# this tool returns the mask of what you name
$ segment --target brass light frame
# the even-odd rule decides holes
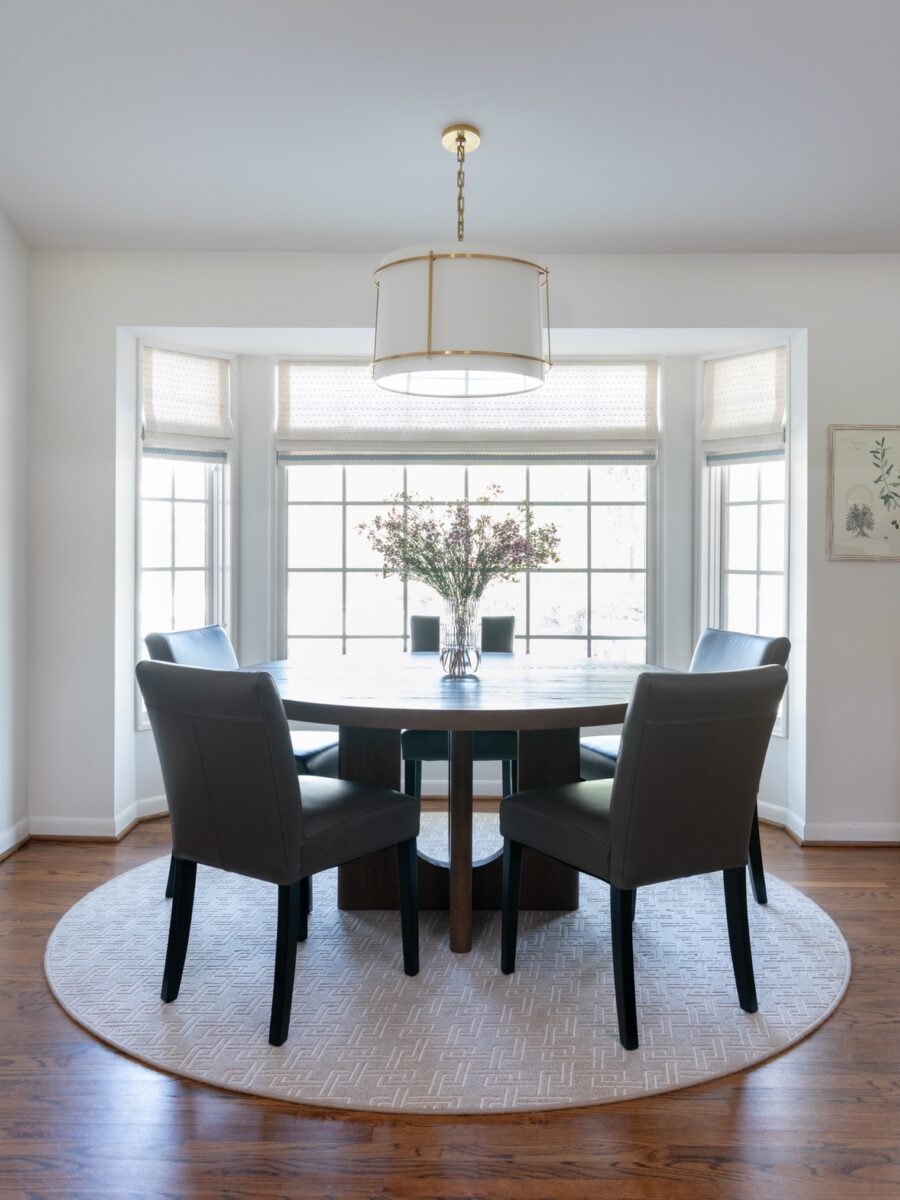
[[[549,269],[535,262],[520,257],[468,251],[438,252],[429,251],[429,253],[404,257],[381,265],[372,275],[376,290],[376,305],[373,355],[370,368],[374,378],[375,366],[383,362],[426,357],[459,356],[481,356],[500,357],[540,363],[548,370],[553,367],[550,326],[549,285]],[[439,260],[456,258],[477,259],[505,262],[526,266],[536,271],[540,277],[539,287],[544,288],[547,346],[547,357],[490,349],[434,349],[433,342],[434,263]],[[379,274],[391,268],[410,263],[428,261],[427,325],[425,349],[381,356],[377,356],[378,324],[380,289]]]

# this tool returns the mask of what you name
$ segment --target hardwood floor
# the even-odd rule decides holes
[[[321,1197],[577,1199],[756,1200],[848,1200],[900,1196],[900,849],[799,849],[781,831],[762,831],[767,867],[812,896],[837,920],[851,945],[854,972],[848,995],[831,1021],[798,1046],[750,1071],[684,1091],[596,1109],[513,1117],[381,1117],[299,1107],[215,1091],[141,1066],[96,1041],[66,1017],[48,993],[41,966],[44,943],[57,918],[91,887],[169,849],[167,821],[141,825],[118,845],[33,841],[0,865],[0,1195],[4,1197]]]

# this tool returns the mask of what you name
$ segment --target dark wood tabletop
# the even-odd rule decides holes
[[[441,670],[437,654],[407,654],[375,664],[349,658],[335,658],[334,662],[305,667],[279,660],[244,669],[268,671],[275,680],[291,720],[379,729],[500,730],[554,729],[621,723],[638,675],[649,668],[642,665],[612,664],[594,658],[557,665],[519,655],[485,654],[478,675],[461,679],[448,677]]]

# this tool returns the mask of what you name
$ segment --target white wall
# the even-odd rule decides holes
[[[31,577],[32,729],[54,712],[54,755],[46,755],[46,739],[32,736],[30,785],[33,820],[45,827],[110,833],[135,796],[116,797],[128,774],[116,768],[124,706],[116,704],[116,686],[130,685],[133,654],[116,634],[116,481],[133,472],[133,463],[117,450],[116,331],[121,326],[369,327],[372,320],[371,270],[378,255],[42,253],[33,254],[33,384]],[[802,675],[808,699],[806,744],[791,737],[791,787],[807,793],[787,798],[800,832],[809,838],[900,839],[900,641],[898,630],[900,565],[825,562],[825,430],[829,421],[900,423],[897,377],[900,354],[900,257],[893,255],[713,255],[550,256],[555,325],[571,328],[777,327],[808,330],[809,429],[792,429],[792,483],[804,492],[795,496],[792,553],[806,559],[809,592],[791,597],[796,629],[807,618],[809,644],[796,646],[791,672]]]
[[[0,212],[0,661],[3,665],[0,675],[0,854],[28,834],[27,763],[27,735],[26,510],[27,484],[26,478],[28,415],[26,378],[27,350],[28,254],[25,246],[4,215]]]

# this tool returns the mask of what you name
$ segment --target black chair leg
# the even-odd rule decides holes
[[[306,942],[308,935],[308,917],[312,907],[311,898],[311,877],[306,877],[300,881],[299,888],[298,915],[298,942]]]
[[[285,885],[278,885],[278,917],[274,976],[269,1038],[269,1044],[280,1046],[286,1041],[289,1030],[295,972],[300,913],[300,881]]]
[[[519,790],[518,779],[518,767],[517,760],[513,760],[511,763],[511,794],[515,794]]]
[[[747,909],[746,884],[746,867],[725,869],[723,875],[729,940],[734,974],[741,1008],[748,1013],[756,1012],[758,1007],[754,976]]]
[[[173,853],[170,857],[169,871],[165,891],[165,896],[169,899],[173,898],[175,889],[175,865],[176,861]]]
[[[518,913],[519,907],[523,845],[507,838],[504,841],[503,864],[501,947],[501,972],[507,975],[514,973],[516,960]]]
[[[171,907],[169,933],[161,993],[161,999],[165,1002],[172,1002],[177,998],[180,988],[190,933],[195,887],[197,863],[177,858],[173,856],[171,865],[173,878],[173,902]]]
[[[419,913],[417,844],[415,838],[397,844],[397,851],[404,973],[409,976],[416,976],[419,971],[419,940],[418,917]]]
[[[502,796],[505,797],[512,794],[511,777],[511,762],[508,760],[503,760],[501,765],[502,767]]]
[[[750,870],[751,885],[755,899],[758,904],[767,904],[767,891],[762,856],[757,808],[755,806],[751,830],[748,859]]]
[[[630,898],[629,913],[631,922],[634,922],[636,914],[636,905],[637,889],[630,889]]]
[[[404,761],[404,793],[411,796],[416,796],[415,785],[416,787],[416,761],[412,759],[408,759]]]
[[[627,1051],[637,1049],[639,1045],[634,976],[632,932],[632,917],[633,889],[621,889],[611,886],[610,891],[612,946],[617,1015],[620,1042]]]

